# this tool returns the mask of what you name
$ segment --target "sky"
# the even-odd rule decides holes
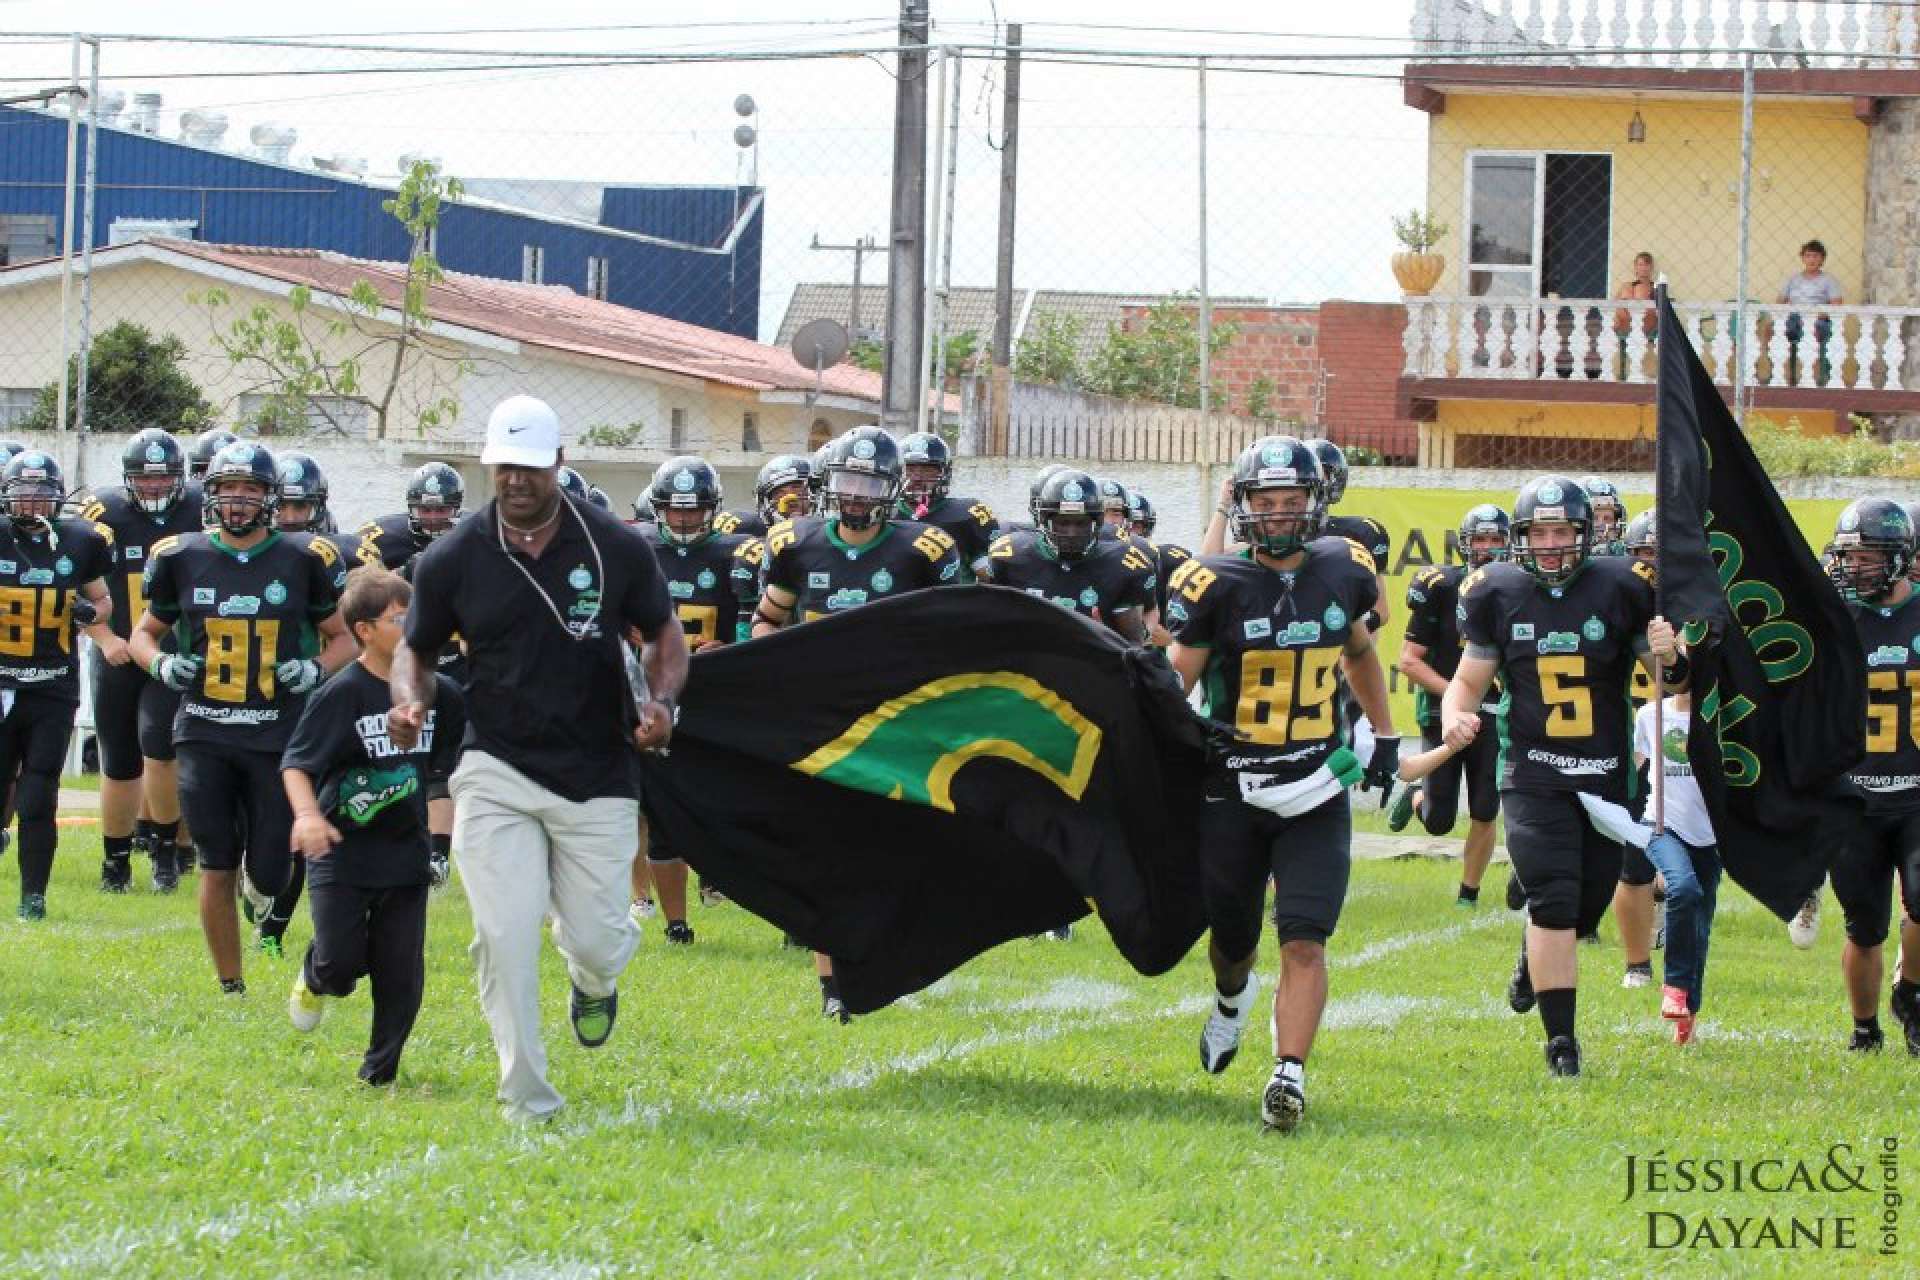
[[[164,8],[167,35],[327,38],[441,47],[447,55],[253,46],[109,42],[101,60],[106,89],[162,91],[166,135],[188,107],[224,110],[231,122],[225,146],[244,146],[249,127],[271,120],[300,130],[294,159],[333,152],[366,157],[373,173],[393,173],[404,151],[437,155],[458,176],[725,184],[756,176],[767,192],[762,334],[773,332],[795,280],[849,278],[851,255],[810,250],[810,241],[886,240],[895,78],[892,57],[776,58],[800,50],[881,48],[892,42],[897,15],[884,0],[815,0],[797,25],[791,0],[727,0],[701,9],[549,0],[539,6],[472,0],[457,5],[336,0],[322,7],[201,2]],[[1027,46],[1207,53],[1386,53],[1372,62],[1243,64],[1207,75],[1207,272],[1213,294],[1281,301],[1392,297],[1390,215],[1418,203],[1425,186],[1425,116],[1403,105],[1395,74],[1413,0],[1350,0],[1339,7],[1229,1],[1183,5],[1172,32],[1168,6],[1138,0],[934,0],[935,43],[993,43],[998,22],[1023,21]],[[1024,68],[1016,284],[1023,287],[1179,292],[1200,285],[1198,81],[1192,64],[1159,69],[1049,65],[1034,55]],[[950,280],[958,286],[993,282],[1002,118],[999,66],[963,50],[946,86],[958,93]],[[152,33],[157,6],[120,0],[0,0],[0,31]],[[61,42],[7,44],[0,94],[64,79],[68,50]],[[531,66],[504,54],[637,52],[742,54],[738,59],[609,68]],[[752,156],[735,146],[733,99],[743,92],[757,100],[759,143]]]

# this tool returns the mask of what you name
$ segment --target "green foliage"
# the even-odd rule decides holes
[[[1767,418],[1751,417],[1746,429],[1749,442],[1768,475],[1920,477],[1920,444],[1908,442],[1883,443],[1875,439],[1869,423],[1855,419],[1850,433],[1835,435],[1805,433],[1796,417],[1782,423]]]
[[[853,344],[848,359],[858,367],[870,372],[879,373],[884,371],[885,348],[883,343],[872,339],[863,339]]]
[[[1416,208],[1411,210],[1405,217],[1394,216],[1392,220],[1393,229],[1397,240],[1410,251],[1418,253],[1431,252],[1448,234],[1451,228],[1430,212],[1424,214]]]
[[[174,333],[157,338],[143,326],[122,320],[93,338],[88,369],[88,430],[123,435],[154,425],[175,432],[199,430],[215,412],[202,391],[179,367],[187,352],[184,342]],[[54,430],[58,413],[58,383],[50,383],[41,389],[34,407],[19,425],[24,430]],[[76,355],[69,364],[67,429],[75,429],[79,361]]]
[[[342,408],[364,406],[379,439],[390,435],[403,382],[422,384],[406,408],[416,435],[452,423],[460,409],[454,386],[474,363],[435,340],[427,307],[428,290],[445,276],[426,246],[446,202],[458,199],[464,190],[459,179],[442,175],[435,163],[417,162],[381,207],[407,230],[412,246],[397,307],[386,303],[371,280],[355,279],[339,302],[317,305],[307,285],[291,290],[284,308],[261,304],[221,324],[233,302],[226,290],[215,288],[188,294],[189,302],[207,310],[216,346],[250,383],[245,392],[262,396],[264,402],[240,424],[285,434],[317,429],[343,435],[355,434],[355,423]]]
[[[1070,385],[1078,382],[1078,347],[1084,328],[1083,318],[1074,315],[1043,311],[1031,316],[1014,353],[1012,373],[1018,379],[1025,382]]]
[[[620,426],[598,422],[585,429],[579,437],[579,443],[584,446],[619,448],[633,447],[643,440],[645,432],[645,423],[636,420]]]
[[[965,372],[968,363],[979,348],[980,336],[976,330],[967,330],[956,334],[948,334],[945,345],[944,373],[949,378],[957,377]]]
[[[1087,390],[1115,397],[1156,401],[1182,407],[1199,406],[1199,343],[1197,310],[1188,298],[1176,295],[1152,305],[1138,326],[1109,325],[1105,344],[1094,356],[1083,383]],[[1210,355],[1218,356],[1237,336],[1238,326],[1229,322],[1213,324],[1209,341]],[[1224,406],[1225,400],[1217,386],[1210,396],[1211,403]]]
[[[1371,447],[1362,445],[1342,445],[1343,451],[1350,466],[1378,466],[1384,464],[1384,457],[1380,451]]]
[[[1262,376],[1253,380],[1248,388],[1245,407],[1246,415],[1259,420],[1271,422],[1278,417],[1272,406],[1272,401],[1276,388],[1272,378]]]

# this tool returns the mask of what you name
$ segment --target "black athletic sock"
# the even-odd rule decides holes
[[[1224,1005],[1232,1005],[1236,998],[1245,992],[1248,980],[1244,977],[1238,990],[1229,991],[1216,980],[1216,991],[1220,1002]]]
[[[167,822],[154,821],[147,824],[152,834],[160,840],[171,844],[176,843],[180,824],[178,819]]]
[[[450,858],[451,840],[451,834],[432,834],[430,838],[431,853],[435,856],[441,858]]]
[[[819,980],[824,998],[838,998],[839,994],[835,975],[820,975]]]
[[[133,842],[133,836],[123,837],[104,837],[103,842],[105,858],[110,861],[125,861],[130,858]]]
[[[1894,986],[1893,995],[1897,1001],[1911,1002],[1920,996],[1920,983],[1913,983],[1908,981],[1903,977],[1897,977]]]
[[[1573,1037],[1576,1018],[1576,988],[1568,988],[1535,991],[1542,1024],[1549,1039],[1561,1036]]]
[[[138,847],[151,848],[154,841],[154,824],[150,819],[136,819],[136,826],[133,840]]]
[[[1462,882],[1458,890],[1458,899],[1477,903],[1480,891],[1478,886],[1469,886]]]
[[[1866,1018],[1854,1018],[1854,1025],[1856,1032],[1862,1032],[1877,1036],[1881,1034],[1881,1027],[1877,1015],[1873,1015]]]

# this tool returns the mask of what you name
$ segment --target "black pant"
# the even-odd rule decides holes
[[[1215,801],[1211,791],[1199,818],[1201,886],[1214,944],[1232,960],[1252,955],[1258,944],[1261,911],[1270,879],[1274,890],[1273,917],[1278,940],[1324,943],[1336,928],[1350,877],[1351,833],[1349,803],[1345,791],[1312,810],[1288,819],[1244,803],[1235,795]]]
[[[78,704],[40,694],[16,692],[12,707],[0,723],[0,780],[13,780],[12,804],[19,821],[19,852],[22,896],[45,895],[57,846],[56,814],[59,782]]]
[[[243,846],[247,874],[255,888],[263,894],[278,895],[288,884],[291,866],[291,811],[280,776],[278,750],[258,751],[202,742],[184,742],[177,745],[181,812],[194,838],[202,865],[209,871],[230,872],[240,868]]]
[[[1609,905],[1622,868],[1622,846],[1597,832],[1574,791],[1506,790],[1501,793],[1507,844],[1514,872],[1525,891],[1530,922],[1549,930],[1573,929],[1583,935],[1594,931]]]
[[[1462,779],[1465,779],[1470,819],[1479,822],[1492,822],[1499,814],[1498,770],[1499,736],[1495,718],[1482,711],[1480,730],[1472,744],[1434,769],[1422,783],[1422,797],[1418,810],[1424,828],[1430,835],[1441,836],[1451,833],[1456,819]],[[1422,747],[1430,750],[1440,746],[1444,738],[1436,724],[1421,727]]]
[[[1870,948],[1884,944],[1890,930],[1893,886],[1897,877],[1906,911],[1920,921],[1920,809],[1901,813],[1868,813],[1842,845],[1831,871],[1832,886],[1844,912],[1846,937],[1858,947]]]
[[[94,721],[102,774],[109,779],[125,781],[142,777],[144,759],[168,761],[175,759],[172,731],[181,696],[165,687],[132,663],[116,667],[103,661],[96,650],[91,666]]]
[[[400,1057],[421,1005],[424,985],[424,951],[429,887],[424,884],[373,889],[325,881],[310,884],[309,903],[315,932],[304,961],[304,978],[309,990],[324,996],[349,996],[361,976],[370,978],[373,1010],[369,1047],[357,1075],[369,1084],[388,1084],[395,1078]]]

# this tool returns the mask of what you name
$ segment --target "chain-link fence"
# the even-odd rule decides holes
[[[894,25],[771,32],[757,47],[527,52],[470,40],[427,49],[316,41],[11,40],[0,96],[47,95],[0,108],[0,423],[112,430],[218,421],[268,432],[431,440],[457,455],[503,395],[525,390],[553,401],[579,442],[640,460],[699,450],[736,474],[865,420],[936,423],[973,455],[1206,464],[1275,429],[1333,436],[1362,459],[1456,467],[1646,468],[1653,438],[1654,279],[1668,279],[1684,330],[1742,412],[1835,434],[1864,414],[1893,431],[1920,409],[1920,29],[1914,4],[1699,0],[1408,0],[1405,41],[1262,53],[1168,32],[1157,50],[1122,32],[999,28],[902,44]],[[924,112],[925,139],[896,163],[896,108]]]

